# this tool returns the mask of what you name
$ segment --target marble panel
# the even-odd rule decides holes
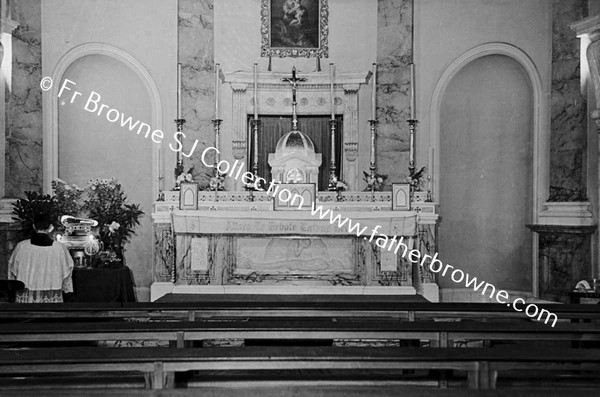
[[[183,152],[189,154],[196,143],[196,147],[190,158],[184,157],[184,166],[186,170],[194,165],[194,179],[201,185],[207,185],[210,177],[210,170],[202,164],[200,157],[203,149],[214,144],[214,131],[212,121],[214,117],[214,6],[213,0],[179,0],[179,60],[182,64],[182,107],[183,117],[186,121],[183,131],[187,136],[183,141]]]
[[[154,233],[154,282],[164,282],[171,281],[175,275],[173,273],[175,262],[175,251],[174,238],[170,223],[153,223]]]
[[[6,197],[21,197],[26,190],[40,191],[42,187],[42,110],[41,97],[42,91],[38,88],[41,77],[41,0],[24,0],[13,2],[12,19],[18,22],[19,26],[13,31],[12,54],[13,58],[11,90],[8,96],[7,112],[6,145],[7,152],[6,159]]]
[[[551,96],[551,133],[550,174],[550,194],[549,201],[584,201],[586,196],[585,155],[587,138],[586,133],[586,102],[580,91],[580,43],[573,31],[569,28],[569,24],[581,19],[586,11],[585,1],[581,0],[565,1],[554,0],[553,5],[552,69]]]
[[[540,298],[570,303],[568,293],[574,289],[577,282],[584,279],[591,282],[591,239],[589,233],[565,233],[557,229],[556,232],[546,233],[540,233],[539,266],[539,294]]]
[[[386,185],[398,181],[404,180],[408,173],[409,131],[406,120],[410,118],[409,100],[410,86],[410,71],[409,67],[412,57],[412,0],[379,0],[378,4],[377,59],[378,66],[377,75],[377,116],[378,120],[376,150],[377,172],[388,175]],[[406,164],[406,167],[398,167],[398,164]]]
[[[234,275],[245,275],[255,272],[273,275],[302,275],[313,276],[343,273],[353,275],[355,259],[353,240],[349,239],[314,237],[306,237],[298,238],[239,238],[236,242],[236,265]]]

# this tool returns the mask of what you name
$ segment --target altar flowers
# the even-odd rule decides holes
[[[382,191],[386,178],[387,180],[387,175],[380,174],[376,173],[370,174],[363,170],[363,178],[367,185],[364,191]]]
[[[101,243],[101,250],[94,256],[93,261],[97,266],[118,265],[122,264],[124,247],[126,243],[135,232],[135,228],[139,225],[139,219],[143,214],[139,204],[129,203],[120,183],[115,178],[105,179],[93,179],[83,188],[58,178],[52,181],[53,196],[47,195],[36,197],[29,195],[27,199],[17,200],[13,212],[23,223],[42,210],[52,216],[56,226],[61,227],[57,220],[64,215],[93,219],[98,222],[98,227],[94,232]]]

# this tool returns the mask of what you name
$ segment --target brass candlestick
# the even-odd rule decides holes
[[[415,139],[416,125],[419,121],[415,119],[410,119],[406,121],[409,123],[410,138],[409,155],[409,163],[408,168],[410,176],[414,175],[415,167]]]
[[[376,175],[376,171],[375,148],[376,126],[379,120],[373,119],[369,120],[370,128],[370,168],[369,166],[371,179],[375,181]],[[372,199],[373,203],[375,201],[375,197],[374,193],[375,189],[375,183],[373,183],[371,187]]]
[[[331,148],[330,153],[330,173],[328,186],[328,190],[333,191],[337,190],[337,183],[338,179],[336,175],[335,146],[335,133],[336,119],[329,119],[330,129],[330,142]]]
[[[371,177],[375,177],[376,166],[375,155],[375,146],[376,130],[376,126],[378,122],[378,120],[373,120],[373,119],[368,121],[370,126],[370,165],[369,170],[370,168]]]
[[[252,119],[253,137],[253,164],[252,168],[255,179],[258,175],[258,135],[259,131],[260,121],[259,119]]]
[[[214,127],[215,135],[215,146],[217,150],[216,149],[215,160],[215,164],[217,164],[220,160],[220,126],[223,120],[221,119],[213,119],[212,122]],[[216,169],[215,167],[215,172],[217,172]]]
[[[174,120],[174,121],[176,124],[177,128],[177,132],[182,132],[183,128],[183,124],[187,121],[185,119],[179,118]],[[177,150],[177,164],[175,164],[179,167],[182,164],[181,151],[180,149],[178,152]]]

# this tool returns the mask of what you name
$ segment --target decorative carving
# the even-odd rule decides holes
[[[358,156],[358,92],[360,85],[358,84],[345,84],[343,85],[345,96],[346,106],[344,112],[344,138],[345,160],[351,163],[354,163]],[[354,183],[354,188],[356,189],[358,182],[357,179]]]
[[[236,84],[231,84],[233,95],[233,121],[232,125],[233,133],[233,153],[234,159],[240,160],[245,159],[247,147],[247,115],[245,109],[247,86],[246,84],[234,83]]]
[[[155,281],[170,281],[174,273],[175,259],[174,238],[170,223],[154,223],[154,262],[155,266],[154,273],[154,277]]]

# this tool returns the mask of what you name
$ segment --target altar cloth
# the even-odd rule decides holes
[[[378,230],[375,235],[382,234],[389,236],[399,236],[414,237],[417,233],[417,213],[406,211],[373,211],[367,212],[335,210],[320,219],[319,214],[311,215],[311,211],[173,211],[172,218],[173,229],[175,233],[210,234],[265,234],[288,235],[337,235],[370,236],[373,230]]]

